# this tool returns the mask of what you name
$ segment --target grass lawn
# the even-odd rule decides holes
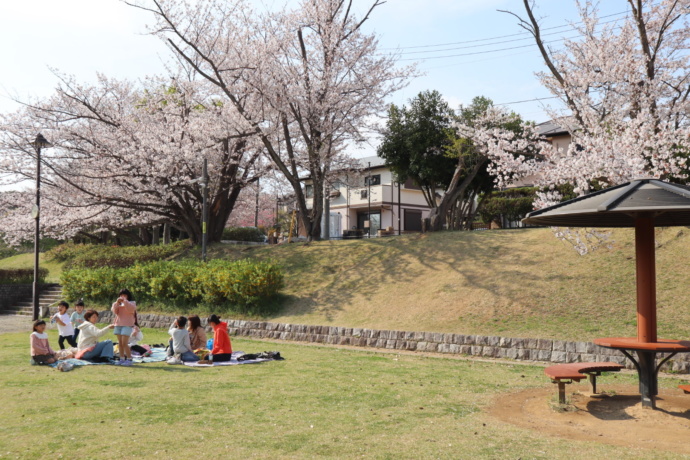
[[[489,417],[485,410],[497,395],[514,390],[548,385],[541,368],[515,364],[500,364],[442,358],[235,339],[234,349],[249,352],[278,350],[288,359],[264,364],[202,369],[156,363],[123,368],[112,366],[85,366],[65,374],[47,367],[28,365],[28,334],[1,334],[0,339],[0,385],[4,391],[0,424],[0,458],[391,458],[518,458],[571,459],[574,452],[598,458],[675,458],[671,454],[620,448],[603,444],[569,441],[514,427]],[[168,336],[164,331],[144,330],[146,343],[161,343]],[[618,383],[634,383],[634,376],[617,375]],[[51,345],[57,346],[56,330],[49,330]]]
[[[20,268],[33,269],[34,265],[34,253],[25,253],[5,258],[0,260],[0,268],[7,269],[16,269]],[[45,256],[44,253],[39,253],[39,267],[48,269],[49,274],[45,282],[52,283],[59,283],[64,263],[60,262],[45,260]]]

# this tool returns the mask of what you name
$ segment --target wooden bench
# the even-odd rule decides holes
[[[685,395],[686,394],[690,393],[690,385],[678,385],[678,388],[684,391]]]
[[[601,375],[601,372],[617,372],[624,368],[624,366],[613,362],[596,362],[592,363],[578,363],[560,364],[548,367],[544,371],[547,376],[551,378],[552,382],[558,384],[559,394],[559,403],[565,404],[565,385],[576,381],[578,382],[584,378],[588,378],[592,386],[592,393],[597,394],[596,383],[596,377]]]

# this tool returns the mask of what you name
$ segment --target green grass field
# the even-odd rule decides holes
[[[552,385],[545,380],[541,368],[516,364],[498,364],[466,360],[244,340],[234,339],[234,349],[249,352],[279,350],[287,360],[254,365],[199,369],[156,363],[123,368],[115,366],[85,366],[64,374],[48,367],[28,365],[28,334],[0,334],[0,385],[3,389],[3,412],[0,421],[0,458],[270,458],[274,459],[331,458],[424,458],[561,459],[572,458],[574,452],[598,458],[650,458],[651,452],[555,438],[500,422],[485,413],[495,397],[505,392]],[[167,336],[164,331],[144,330],[146,343],[162,342]],[[616,383],[635,383],[632,375],[618,375]],[[679,458],[655,450],[654,458]],[[58,342],[54,329],[49,332],[53,347]],[[662,381],[664,387],[676,382]]]
[[[5,258],[0,260],[0,268],[8,269],[25,268],[33,268],[34,264],[34,253],[24,253]],[[52,261],[46,261],[43,252],[39,256],[39,267],[48,269],[49,274],[45,282],[52,283],[59,283],[64,263]]]

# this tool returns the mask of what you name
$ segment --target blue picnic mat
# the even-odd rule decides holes
[[[166,352],[164,348],[152,348],[151,350],[152,354],[148,357],[134,356],[132,361],[136,364],[159,362],[162,362],[166,360]],[[59,362],[67,362],[73,364],[74,366],[95,365],[113,365],[110,363],[96,363],[84,360],[72,358],[71,359],[61,360],[51,364],[48,366],[55,368]]]

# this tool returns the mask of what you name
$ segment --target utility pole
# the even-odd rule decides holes
[[[367,220],[369,225],[368,226],[368,236],[370,239],[371,235],[371,162],[368,162],[368,175],[367,182],[368,188],[367,192],[368,204],[368,211]]]
[[[205,158],[203,162],[202,179],[202,191],[203,195],[202,202],[202,259],[205,263],[207,259],[207,246],[208,236],[207,232],[208,212],[208,205],[207,201],[208,189],[208,183],[209,181],[207,169],[207,159]]]
[[[259,206],[260,185],[260,179],[257,179],[256,201],[255,204],[255,213],[254,226],[258,228],[258,224]]]

